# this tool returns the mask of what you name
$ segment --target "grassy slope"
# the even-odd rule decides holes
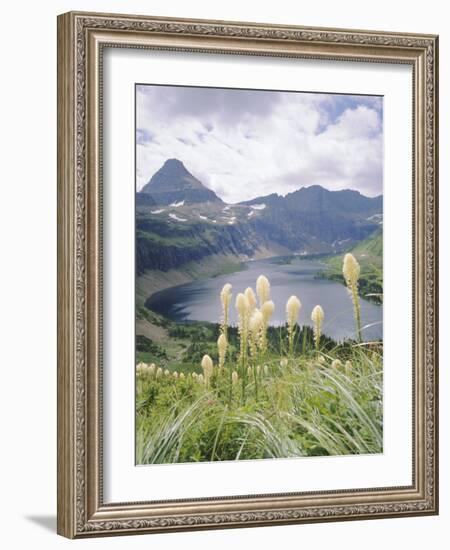
[[[382,294],[383,290],[383,272],[382,268],[383,256],[383,235],[381,229],[377,229],[373,234],[353,247],[350,251],[358,261],[361,267],[360,288],[361,295],[372,301],[379,303],[382,301],[382,296],[372,296]],[[342,264],[344,253],[338,255],[329,257],[323,260],[327,265],[328,269],[322,273],[324,277],[344,283],[342,272]]]
[[[311,350],[297,355],[284,364],[274,355],[267,358],[265,369],[256,369],[254,365],[243,370],[233,361],[228,362],[223,369],[214,368],[213,378],[206,386],[188,374],[181,379],[169,374],[157,377],[156,371],[140,371],[137,380],[137,461],[142,464],[288,457],[377,453],[382,452],[382,354],[353,345],[344,351],[341,347],[319,354]],[[231,383],[231,369],[239,371],[239,378],[235,385]],[[337,357],[351,360],[351,365],[333,362]]]

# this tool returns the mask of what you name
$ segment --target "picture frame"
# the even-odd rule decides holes
[[[438,71],[438,36],[430,35],[336,29],[94,13],[71,12],[58,16],[58,496],[57,533],[69,538],[272,525],[427,515],[438,513]],[[412,297],[410,349],[404,355],[410,357],[412,367],[410,393],[412,401],[411,428],[411,483],[399,485],[327,488],[307,491],[257,492],[224,496],[153,498],[150,486],[147,498],[105,502],[104,495],[109,478],[105,478],[104,426],[107,421],[103,385],[105,375],[103,326],[105,321],[104,302],[109,298],[104,291],[104,233],[112,226],[103,224],[105,159],[102,148],[106,138],[103,127],[104,53],[107,49],[120,51],[195,53],[200,56],[243,56],[249,60],[263,58],[275,63],[281,59],[321,61],[375,65],[406,66],[411,69],[411,185],[406,191],[412,208],[411,239],[411,279]]]

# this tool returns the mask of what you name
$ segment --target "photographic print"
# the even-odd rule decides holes
[[[136,93],[136,464],[264,459],[383,453],[383,97],[302,92],[137,84]]]
[[[71,538],[431,515],[438,514],[438,35],[113,14],[69,12],[58,16],[58,534]]]

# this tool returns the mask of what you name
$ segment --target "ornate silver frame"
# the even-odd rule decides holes
[[[282,524],[438,514],[438,384],[437,379],[438,357],[438,277],[437,153],[438,149],[438,36],[229,22],[70,12],[58,17],[58,452],[58,533],[71,538],[93,536]],[[413,68],[413,120],[414,134],[413,177],[414,343],[413,485],[409,486],[311,493],[153,502],[125,503],[104,504],[102,497],[102,363],[101,315],[102,311],[101,188],[101,107],[99,91],[101,86],[102,48],[106,46],[208,52],[410,64]]]

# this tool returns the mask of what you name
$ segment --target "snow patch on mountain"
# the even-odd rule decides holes
[[[188,220],[186,218],[182,218],[173,213],[170,213],[169,216],[170,218],[175,220],[177,221],[184,222]]]

